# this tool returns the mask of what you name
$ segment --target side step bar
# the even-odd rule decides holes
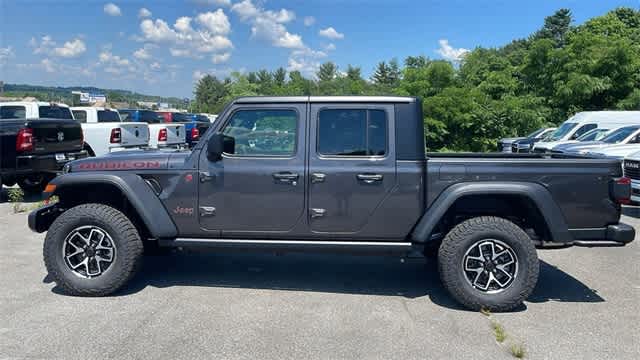
[[[168,240],[160,239],[158,245],[168,247],[194,247],[220,249],[256,250],[273,251],[333,252],[331,253],[339,252],[363,254],[371,253],[374,254],[405,254],[415,250],[411,242],[380,242],[340,241],[315,241],[293,240],[226,239],[190,238],[177,238]]]

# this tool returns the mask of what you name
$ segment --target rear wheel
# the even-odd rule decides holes
[[[43,173],[38,173],[34,174],[31,174],[24,177],[20,178],[17,182],[20,187],[25,193],[34,194],[39,194],[43,192],[48,182],[54,178],[54,175]]]
[[[131,279],[139,267],[143,250],[143,245],[137,230],[130,220],[119,210],[103,204],[83,204],[70,209],[59,216],[52,224],[46,236],[43,251],[45,266],[55,282],[68,294],[86,296],[103,296],[115,292]]]
[[[539,263],[535,248],[530,238],[520,227],[505,219],[496,217],[476,217],[460,223],[449,232],[443,241],[438,252],[440,277],[445,287],[456,301],[473,310],[487,309],[493,311],[508,311],[520,305],[532,292],[537,282],[539,270]]]

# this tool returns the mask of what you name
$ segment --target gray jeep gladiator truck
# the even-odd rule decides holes
[[[620,162],[605,159],[561,158],[538,154],[425,154],[421,100],[407,97],[304,97],[247,97],[231,102],[193,150],[169,152],[135,151],[75,161],[66,165],[64,173],[49,183],[45,194],[58,196],[60,201],[30,213],[28,221],[32,230],[46,233],[43,253],[47,271],[60,288],[72,295],[103,296],[118,290],[136,273],[146,247],[199,247],[293,251],[328,251],[416,256],[436,252],[441,280],[453,298],[470,309],[511,310],[530,295],[537,281],[539,266],[536,248],[578,245],[597,246],[623,245],[634,240],[635,230],[620,222],[621,204],[629,201],[631,183],[622,176]]]

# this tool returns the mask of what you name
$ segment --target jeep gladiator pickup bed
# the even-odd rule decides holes
[[[210,130],[191,151],[159,152],[141,151],[76,161],[66,165],[65,174],[51,181],[45,194],[58,196],[60,201],[29,214],[30,229],[46,233],[43,256],[48,272],[61,288],[74,295],[106,296],[122,287],[135,273],[145,248],[198,246],[216,248],[266,249],[280,251],[341,251],[419,256],[437,253],[440,276],[445,287],[455,299],[470,309],[510,310],[530,295],[537,281],[539,266],[536,248],[575,245],[623,245],[634,240],[635,230],[619,221],[622,203],[629,201],[630,182],[622,176],[620,162],[605,159],[561,158],[539,154],[425,154],[422,106],[418,99],[405,97],[310,97],[241,97],[227,106]]]

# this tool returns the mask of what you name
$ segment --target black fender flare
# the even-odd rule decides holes
[[[139,176],[135,174],[127,173],[118,174],[114,173],[70,173],[58,176],[49,183],[56,186],[55,191],[47,196],[58,194],[62,190],[79,185],[88,185],[107,184],[118,188],[131,204],[146,226],[150,233],[155,238],[172,238],[176,237],[178,233],[177,228],[164,206],[158,197],[146,182]]]
[[[419,243],[428,242],[432,233],[448,209],[460,198],[471,195],[516,195],[528,198],[536,205],[542,215],[551,234],[553,242],[567,243],[573,241],[562,212],[549,191],[543,186],[537,183],[519,182],[475,182],[471,183],[458,183],[447,188],[440,194],[418,222],[411,234],[412,241]]]

